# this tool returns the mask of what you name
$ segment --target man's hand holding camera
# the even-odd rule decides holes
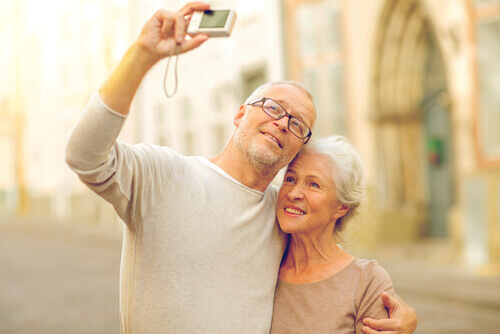
[[[174,52],[176,47],[180,48],[179,53],[183,53],[191,50],[199,46],[208,39],[208,35],[199,34],[189,39],[185,38],[190,15],[194,12],[208,10],[211,4],[200,2],[193,2],[187,4],[177,12],[173,12],[164,10],[158,10],[144,26],[142,31],[135,44],[148,55],[152,64],[165,57],[169,56]]]
[[[183,53],[193,49],[199,46],[208,39],[208,35],[200,34],[186,40],[186,31],[190,15],[196,11],[203,11],[210,8],[210,4],[201,2],[190,2],[177,12],[158,10],[144,26],[141,34],[124,56],[119,64],[105,83],[101,86],[99,93],[104,103],[113,110],[124,115],[128,114],[132,100],[141,82],[146,74],[156,62],[176,52]]]

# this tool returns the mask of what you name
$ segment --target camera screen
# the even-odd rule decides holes
[[[200,28],[223,28],[227,19],[229,13],[230,12],[226,10],[218,11],[212,11],[208,10],[204,12],[204,14],[202,20],[200,24]]]

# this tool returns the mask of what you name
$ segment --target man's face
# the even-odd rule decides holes
[[[239,112],[234,120],[234,124],[238,127],[235,133],[234,138],[237,148],[247,156],[253,162],[277,171],[287,165],[295,156],[302,147],[306,139],[300,139],[290,132],[288,128],[289,117],[284,117],[279,120],[276,120],[267,115],[262,109],[262,103],[254,105],[246,105],[241,107]],[[284,84],[272,86],[261,92],[257,98],[267,97],[279,103],[288,113],[304,122],[310,128],[312,128],[315,117],[314,105],[307,95],[298,88],[292,85]]]

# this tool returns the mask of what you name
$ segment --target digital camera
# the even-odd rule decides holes
[[[236,19],[236,14],[234,10],[224,9],[212,9],[204,11],[195,11],[192,15],[188,26],[187,33],[191,35],[201,34],[205,34],[211,37],[226,37],[230,36],[232,30]]]

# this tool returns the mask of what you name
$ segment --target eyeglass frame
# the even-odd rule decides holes
[[[256,100],[252,102],[247,103],[247,105],[252,105],[252,106],[257,103],[262,102],[262,104],[261,108],[264,113],[273,119],[278,120],[283,119],[281,118],[287,117],[289,118],[288,123],[288,130],[295,136],[300,139],[307,139],[304,143],[304,145],[307,143],[312,135],[312,130],[305,123],[305,122],[296,117],[292,116],[291,114],[286,111],[286,109],[277,102],[270,98],[264,97]],[[291,130],[290,129],[290,123],[292,118],[297,120],[301,123],[304,124],[309,131],[308,135],[304,137],[300,137]],[[269,100],[275,103],[280,107],[281,107],[284,112],[285,113],[277,118],[276,118],[266,112],[264,108],[264,105],[267,100]]]

